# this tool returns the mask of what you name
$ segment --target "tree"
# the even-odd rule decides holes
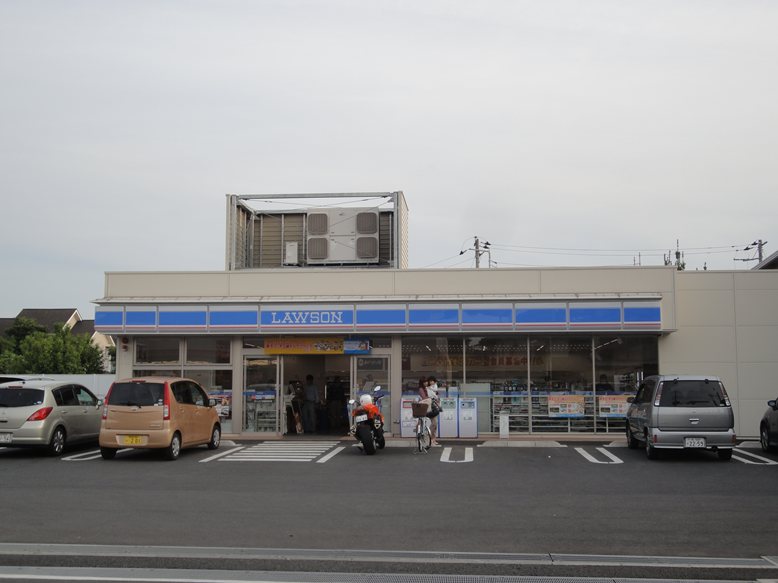
[[[26,374],[99,374],[104,372],[102,354],[99,348],[93,345],[87,335],[72,335],[69,329],[63,327],[52,333],[34,332],[22,338],[17,354],[5,352],[0,357],[0,370],[7,373]]]
[[[84,374],[101,374],[106,372],[104,356],[101,350],[91,343],[89,336],[85,334],[70,337],[76,339],[80,360],[80,365],[84,370]]]
[[[0,354],[7,352],[15,352],[16,347],[13,339],[7,336],[2,335],[4,336],[0,336]]]
[[[13,350],[18,353],[22,341],[28,336],[36,332],[46,332],[45,328],[32,319],[24,317],[19,317],[15,319],[13,324],[5,331],[5,335],[13,341]]]
[[[23,374],[24,366],[23,358],[12,350],[4,350],[0,355],[0,372],[8,374]]]

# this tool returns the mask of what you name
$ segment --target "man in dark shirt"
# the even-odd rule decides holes
[[[316,407],[319,400],[319,392],[318,388],[313,382],[313,375],[306,375],[306,384],[304,388],[303,419],[303,429],[305,433],[311,433],[315,432]]]

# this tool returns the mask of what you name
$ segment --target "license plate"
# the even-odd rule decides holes
[[[686,437],[684,443],[684,448],[706,448],[706,442],[705,438]]]
[[[363,422],[368,420],[368,415],[366,414],[363,414],[355,416],[355,422],[360,423],[358,422]]]
[[[142,445],[142,436],[138,435],[128,435],[123,437],[122,441],[124,445]]]
[[[11,443],[13,434],[9,433],[0,433],[0,443]]]

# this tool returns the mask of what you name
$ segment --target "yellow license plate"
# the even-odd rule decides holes
[[[138,435],[128,435],[123,437],[123,445],[142,445],[142,436]]]

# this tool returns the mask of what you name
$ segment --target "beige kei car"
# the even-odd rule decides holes
[[[194,380],[174,377],[141,377],[114,382],[106,396],[102,411],[102,419],[99,436],[100,451],[103,459],[113,459],[119,449],[128,448],[164,449],[165,456],[171,460],[177,459],[182,448],[205,445],[211,450],[219,447],[221,435],[221,429],[215,403]]]

